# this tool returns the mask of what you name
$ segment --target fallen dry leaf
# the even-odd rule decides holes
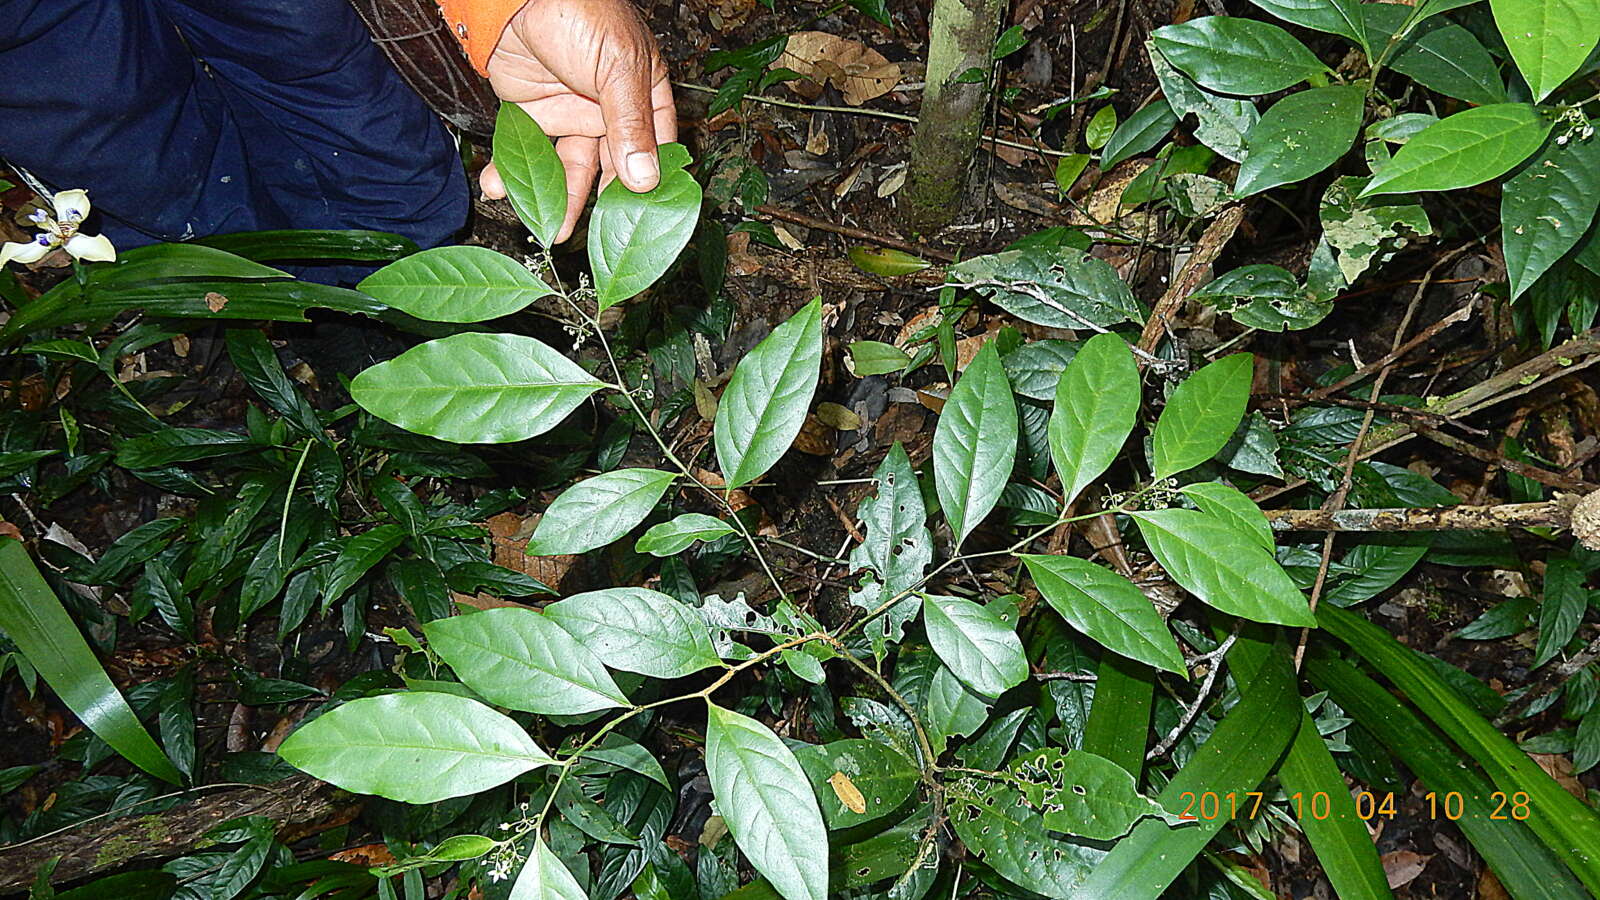
[[[215,291],[211,291],[204,294],[204,300],[209,310],[214,313],[221,312],[227,305],[229,301],[227,297]]]
[[[524,518],[514,513],[506,512],[490,518],[486,523],[491,535],[493,563],[522,573],[556,589],[577,561],[577,555],[544,556],[530,556],[525,553],[525,548],[537,522],[537,517]]]
[[[1565,755],[1532,753],[1528,755],[1567,791],[1580,800],[1584,800],[1586,796],[1584,786],[1574,777],[1572,761]]]
[[[395,862],[395,858],[384,843],[372,843],[335,852],[328,857],[330,860],[368,866],[388,865]]]
[[[809,101],[820,95],[822,83],[831,83],[842,92],[846,103],[857,106],[893,90],[901,76],[901,68],[861,42],[818,31],[807,31],[790,35],[784,52],[770,66],[775,69],[789,68],[809,80],[789,82],[790,87]]]
[[[1381,859],[1390,889],[1399,888],[1418,877],[1431,859],[1432,855],[1423,855],[1410,850],[1398,850],[1382,855]]]

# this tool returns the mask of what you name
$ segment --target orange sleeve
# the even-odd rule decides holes
[[[524,4],[526,0],[436,0],[449,29],[462,44],[474,66],[480,74],[487,74],[486,66],[489,58],[511,18]]]

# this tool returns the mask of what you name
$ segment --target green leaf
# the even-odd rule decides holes
[[[1250,0],[1255,6],[1292,24],[1342,36],[1354,41],[1366,50],[1368,46],[1367,29],[1363,12],[1364,5],[1356,0]]]
[[[836,741],[821,745],[801,745],[794,749],[796,758],[808,777],[829,831],[848,828],[880,819],[896,811],[911,794],[919,780],[919,772],[909,758],[884,744],[863,737]],[[850,806],[858,800],[863,808],[860,812]],[[851,794],[852,788],[860,797]]]
[[[1097,111],[1090,119],[1085,128],[1084,137],[1086,145],[1092,150],[1099,150],[1106,145],[1117,126],[1117,114],[1114,106],[1108,104]]]
[[[1010,765],[1010,774],[1022,782],[1022,793],[1030,805],[1043,811],[1043,824],[1050,830],[1094,840],[1111,841],[1125,836],[1140,819],[1154,817],[1170,825],[1178,825],[1181,819],[1154,801],[1139,794],[1134,777],[1115,763],[1082,750],[1063,751],[1047,746],[1021,758]]]
[[[1532,90],[1535,102],[1543,100],[1574,74],[1595,49],[1600,32],[1600,3],[1595,0],[1489,0],[1495,22],[1519,70]]]
[[[323,427],[313,407],[308,403],[288,377],[265,334],[260,329],[230,329],[226,334],[226,345],[230,359],[246,381],[269,406],[292,421],[306,434],[321,437],[323,433]]]
[[[589,223],[588,256],[595,280],[596,298],[601,312],[640,293],[661,277],[676,259],[694,233],[702,200],[700,185],[684,168],[690,161],[687,151],[679,144],[666,144],[657,149],[662,174],[658,186],[645,193],[633,193],[618,178],[602,190],[595,204]]]
[[[177,463],[228,456],[261,448],[251,436],[232,432],[201,428],[186,427],[182,428],[167,428],[128,439],[117,446],[117,464],[127,469],[141,469],[165,467]]]
[[[1252,540],[1269,553],[1275,553],[1275,541],[1269,522],[1254,501],[1237,489],[1219,482],[1200,482],[1186,485],[1179,490],[1191,499],[1207,515],[1234,528],[1242,536]]]
[[[1501,212],[1503,252],[1513,299],[1521,295],[1584,236],[1600,207],[1600,140],[1570,132],[1546,143],[1540,151],[1526,161],[1502,186]]]
[[[1017,446],[1018,425],[1016,404],[993,341],[982,346],[951,391],[939,417],[933,440],[933,462],[937,494],[958,546],[994,507],[1011,475]]]
[[[386,262],[417,252],[419,248],[414,241],[401,235],[371,230],[305,229],[287,229],[230,233],[199,238],[189,243],[210,247],[256,262],[322,260],[373,262]]]
[[[714,799],[739,849],[785,900],[827,900],[830,856],[824,820],[803,768],[786,745],[761,722],[708,702],[705,759]]]
[[[544,247],[551,248],[565,218],[568,200],[564,167],[551,142],[537,122],[516,103],[502,103],[497,114],[492,144],[493,161],[505,186],[507,196],[518,216]]]
[[[1245,136],[1259,119],[1259,113],[1249,100],[1219,95],[1205,90],[1174,68],[1152,41],[1146,44],[1152,68],[1165,97],[1176,114],[1183,116],[1193,115],[1196,120],[1194,135],[1202,144],[1234,162],[1242,162],[1246,157]]]
[[[720,399],[714,423],[714,440],[717,458],[729,490],[750,483],[769,470],[792,445],[804,422],[820,376],[823,337],[820,297],[813,300],[785,322],[777,327],[738,363]]]
[[[80,632],[19,541],[0,537],[0,629],[45,681],[90,730],[114,750],[152,776],[180,785],[183,779],[166,755],[160,750],[106,674]]]
[[[1496,61],[1471,32],[1464,28],[1444,20],[1436,20],[1416,24],[1391,52],[1386,66],[1439,93],[1478,105],[1502,103],[1509,101]],[[1370,35],[1386,43],[1404,25],[1412,9],[1386,4],[1367,4],[1366,17]]]
[[[1103,171],[1108,171],[1119,163],[1151,149],[1172,131],[1179,120],[1166,98],[1158,98],[1140,109],[1119,125],[1101,150],[1100,166]]]
[[[1132,514],[1147,545],[1175,582],[1213,608],[1254,621],[1296,626],[1315,626],[1305,599],[1270,553],[1251,538],[1199,511],[1174,508]]]
[[[1141,590],[1126,578],[1085,560],[1065,556],[1045,555],[1021,555],[1042,597],[1073,627],[1112,652],[1146,663],[1156,668],[1182,675],[1186,674],[1183,656],[1160,614]]]
[[[882,342],[870,341],[853,341],[849,346],[849,366],[853,374],[859,377],[890,374],[903,371],[911,360],[910,356],[896,346]]]
[[[1029,805],[1018,788],[1006,782],[974,779],[960,783],[961,790],[951,790],[951,822],[962,843],[1004,878],[1035,893],[1054,898],[1078,897],[1074,890],[1105,857],[1105,851],[1089,843],[1057,838],[1045,827],[1041,814]],[[1122,898],[1114,894],[1099,894],[1092,897]]]
[[[487,836],[471,834],[450,835],[425,853],[428,859],[443,861],[463,861],[480,858],[496,847],[496,842]]]
[[[1364,113],[1365,87],[1360,84],[1314,88],[1290,95],[1272,106],[1246,135],[1247,157],[1241,165],[1234,189],[1235,196],[1248,196],[1270,188],[1301,181],[1319,173],[1339,160],[1352,146],[1360,130]]]
[[[1464,110],[1437,122],[1411,137],[1368,183],[1359,196],[1417,191],[1440,191],[1473,186],[1506,173],[1541,147],[1552,126],[1551,120],[1532,104],[1502,103]]]
[[[1266,331],[1298,330],[1316,325],[1332,312],[1333,300],[1313,296],[1313,292],[1300,284],[1291,273],[1279,266],[1267,264],[1251,264],[1228,271],[1190,294],[1190,300],[1216,307],[1244,325]]]
[[[458,323],[478,322],[509,315],[554,292],[524,266],[505,255],[484,247],[462,245],[435,248],[403,258],[362,279],[357,288],[391,306],[423,320]]]
[[[1064,195],[1069,192],[1082,174],[1090,160],[1090,155],[1082,153],[1073,153],[1060,157],[1054,171],[1054,179],[1059,191]]]
[[[385,523],[343,541],[338,555],[333,561],[326,589],[323,593],[323,608],[327,609],[360,580],[371,568],[379,563],[407,537],[406,528],[394,523]]]
[[[1252,379],[1254,357],[1246,352],[1218,359],[1192,374],[1173,391],[1156,424],[1152,438],[1153,476],[1158,480],[1175,475],[1209,460],[1224,447],[1242,420],[1247,407]]]
[[[1497,640],[1521,633],[1529,628],[1537,605],[1531,597],[1513,597],[1496,604],[1471,622],[1456,631],[1452,637],[1463,640]]]
[[[644,520],[676,477],[673,473],[643,468],[617,469],[582,481],[563,491],[546,509],[526,547],[528,555],[553,555],[582,553],[605,546],[622,537]]]
[[[735,533],[735,529],[721,519],[701,513],[684,513],[669,521],[652,526],[636,542],[635,551],[661,557],[672,556],[686,549],[697,541],[709,542],[724,536]]]
[[[1051,457],[1061,480],[1063,505],[1070,505],[1086,486],[1102,475],[1118,455],[1135,423],[1140,399],[1140,384],[1136,362],[1126,342],[1119,335],[1097,335],[1082,345],[1059,379],[1047,431]]]
[[[972,287],[1002,308],[1023,320],[1047,327],[1081,329],[1088,325],[1106,328],[1127,321],[1138,321],[1143,318],[1137,300],[1109,263],[1069,247],[1034,247],[970,258],[947,269],[947,283]]]
[[[887,277],[893,277],[913,273],[930,267],[931,263],[925,259],[897,249],[860,246],[854,246],[847,251],[847,255],[856,266],[866,272]]]
[[[1432,538],[1426,534],[1373,535],[1350,551],[1340,562],[1342,573],[1323,594],[1322,602],[1344,607],[1366,600],[1390,588],[1415,567],[1428,552]]]
[[[630,704],[597,657],[556,621],[530,609],[506,607],[437,620],[422,626],[432,648],[447,662],[465,684],[490,702],[512,709],[546,715],[576,715]]]
[[[1318,210],[1328,251],[1334,256],[1337,269],[1331,279],[1337,286],[1324,291],[1324,299],[1331,304],[1332,295],[1357,279],[1372,266],[1386,262],[1415,238],[1433,234],[1433,228],[1425,210],[1413,197],[1358,198],[1368,180],[1350,176],[1335,178],[1324,194]]]
[[[536,834],[529,856],[512,887],[509,896],[510,900],[587,900],[586,893],[565,865],[545,843],[542,835]]]
[[[990,609],[964,598],[936,595],[924,595],[923,614],[929,642],[939,657],[962,682],[981,695],[996,697],[1025,680],[1028,675],[1027,661],[1013,623],[1008,623]]]
[[[1089,714],[1083,725],[1082,749],[1113,761],[1139,780],[1143,768],[1154,699],[1155,669],[1117,654],[1102,654],[1097,668]]]
[[[1003,356],[1002,364],[1013,391],[1019,395],[1046,402],[1053,398],[1062,373],[1074,357],[1080,345],[1075,342],[1056,339],[1045,339],[1026,343]]]
[[[617,587],[574,595],[544,607],[544,616],[561,626],[604,663],[613,668],[665,679],[678,678],[722,663],[713,646],[705,620],[696,611],[659,592],[635,587]]]
[[[511,719],[476,701],[446,693],[428,691],[396,693],[353,700],[319,716],[290,735],[277,751],[285,761],[319,779],[356,793],[372,794],[407,803],[424,804],[476,793],[500,785],[523,773],[555,762]]]
[[[1256,20],[1223,16],[1206,16],[1183,23],[1161,27],[1152,32],[1152,41],[1168,61],[1203,87],[1227,94],[1254,95],[1276,92],[1323,73],[1328,69],[1306,47],[1279,27]]]
[[[604,384],[555,350],[533,338],[509,334],[465,333],[430,341],[358,374],[350,386],[353,399],[370,413],[408,430],[454,442],[506,443],[527,439],[552,429]]]
[[[1584,576],[1570,558],[1556,557],[1548,560],[1544,588],[1544,595],[1539,607],[1538,626],[1538,640],[1534,656],[1533,667],[1537,668],[1556,656],[1572,639],[1581,623],[1588,605],[1588,592],[1584,586]]]
[[[933,539],[926,526],[927,513],[919,482],[902,444],[895,442],[874,474],[875,495],[862,500],[857,513],[865,536],[849,557],[851,567],[868,570],[877,577],[851,592],[850,603],[868,612],[917,585],[933,558]],[[914,619],[920,608],[920,599],[908,595],[863,627],[877,660],[883,660],[888,644],[902,640],[904,625]]]

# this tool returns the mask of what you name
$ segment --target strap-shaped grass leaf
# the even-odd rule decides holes
[[[1058,381],[1047,431],[1050,453],[1060,479],[1064,504],[1069,504],[1115,460],[1135,424],[1140,398],[1140,386],[1137,366],[1126,342],[1118,335],[1106,334],[1093,336],[1079,350]]]
[[[1088,561],[1071,557],[1047,555],[1022,555],[1023,559],[1041,595],[1073,627],[1111,651],[1167,671],[1182,674],[1186,672],[1182,654],[1161,616],[1141,590],[1126,578]]]
[[[1203,511],[1215,519],[1229,524],[1243,536],[1253,540],[1269,553],[1275,552],[1275,540],[1269,522],[1254,501],[1237,489],[1219,482],[1196,482],[1179,489]]]
[[[722,664],[713,646],[705,619],[694,610],[663,593],[636,587],[617,587],[574,595],[545,607],[543,614],[574,636],[582,645],[610,667],[659,678],[677,678],[705,668]]]
[[[1490,4],[1496,24],[1519,71],[1532,89],[1535,101],[1542,101],[1577,71],[1594,50],[1600,33],[1600,0],[1491,0]]]
[[[940,658],[961,681],[980,694],[995,697],[1026,679],[1028,672],[1027,661],[1013,623],[1005,622],[993,611],[970,600],[953,596],[924,595],[923,614],[929,642]]]
[[[1296,732],[1302,707],[1288,659],[1280,655],[1241,683],[1242,700],[1226,714],[1208,739],[1156,798],[1168,812],[1182,814],[1190,802],[1184,797],[1212,791],[1225,798],[1230,791],[1242,796],[1258,788]],[[1154,818],[1145,818],[1098,863],[1074,898],[1116,898],[1120,900],[1156,900],[1228,822],[1228,816],[1215,816],[1173,826]]]
[[[1440,191],[1473,186],[1503,174],[1533,154],[1542,145],[1553,123],[1539,108],[1524,103],[1502,103],[1464,110],[1434,123],[1413,136],[1378,170],[1359,196],[1420,191]]]
[[[538,299],[554,292],[527,268],[507,256],[484,247],[462,245],[435,248],[400,259],[373,273],[359,283],[359,289],[391,306],[423,320],[460,323],[485,321],[517,312]]]
[[[1462,832],[1513,897],[1546,900],[1585,900],[1593,896],[1523,822],[1502,813],[1494,818],[1504,801],[1491,796],[1496,787],[1460,758],[1458,752],[1385,687],[1360,672],[1353,664],[1314,652],[1305,659],[1305,674],[1353,718],[1375,733],[1384,735],[1384,746],[1405,764],[1438,799],[1454,793],[1462,798],[1461,815],[1456,821]]]
[[[1407,76],[1426,87],[1446,95],[1478,105],[1508,102],[1508,98],[1497,62],[1470,31],[1442,18],[1415,24],[1409,33],[1390,52],[1387,67]],[[1413,13],[1413,8],[1384,4],[1368,4],[1365,9],[1369,33],[1376,40],[1386,44]]]
[[[1327,67],[1301,43],[1279,27],[1262,21],[1224,16],[1206,16],[1179,24],[1164,26],[1152,32],[1152,40],[1168,61],[1203,87],[1227,94],[1254,95],[1280,91],[1327,71]]]
[[[1100,166],[1103,171],[1108,171],[1122,161],[1152,149],[1176,127],[1178,119],[1166,98],[1158,98],[1132,114],[1127,120],[1120,124],[1102,149]]]
[[[1367,30],[1363,13],[1363,5],[1357,0],[1250,0],[1255,6],[1285,21],[1304,27],[1339,35],[1354,41],[1366,50],[1368,46]]]
[[[695,178],[683,169],[692,159],[680,144],[665,144],[658,149],[661,174],[658,186],[645,193],[633,193],[618,178],[602,190],[595,204],[589,224],[588,255],[595,281],[596,298],[601,311],[641,293],[663,275],[687,244],[696,229],[703,193]]]
[[[45,581],[20,542],[0,536],[0,628],[45,681],[90,730],[128,760],[155,777],[177,784],[184,780],[167,756],[159,749],[107,675],[57,597]]]
[[[803,425],[820,375],[823,340],[820,297],[813,300],[782,324],[777,327],[738,363],[719,401],[714,423],[714,440],[717,458],[729,489],[750,483],[769,470],[793,443]]]
[[[524,865],[510,891],[510,900],[587,900],[587,894],[568,869],[545,843],[542,835],[536,834],[534,844]]]
[[[947,269],[947,282],[970,285],[1005,310],[1029,322],[1048,327],[1080,329],[1087,324],[1104,328],[1141,318],[1140,305],[1109,263],[1071,247],[1032,246],[976,257],[955,264]]]
[[[526,547],[529,555],[551,555],[583,553],[607,545],[620,538],[644,520],[676,477],[673,473],[643,468],[630,468],[611,471],[579,482],[563,491],[546,509]]]
[[[827,826],[832,831],[877,820],[896,811],[911,794],[919,779],[918,769],[905,755],[880,742],[863,738],[852,738],[819,745],[806,745],[795,748],[796,758],[809,778]]]
[[[993,341],[985,344],[958,379],[939,416],[933,441],[933,457],[936,492],[958,545],[993,509],[1011,475],[1016,453],[1018,426],[1016,404]]]
[[[1275,559],[1254,540],[1225,523],[1198,511],[1175,508],[1135,513],[1133,517],[1148,546],[1175,582],[1213,608],[1255,621],[1295,626],[1316,625],[1303,595]]]
[[[1156,671],[1150,667],[1121,655],[1103,654],[1098,666],[1089,715],[1083,726],[1082,749],[1113,761],[1139,780],[1142,771],[1152,714]]]
[[[498,110],[492,144],[493,161],[505,186],[507,195],[518,216],[543,247],[551,247],[565,217],[568,200],[564,167],[548,137],[534,119],[514,103],[503,103]]]
[[[1160,479],[1175,475],[1210,459],[1225,446],[1242,420],[1248,403],[1253,369],[1253,354],[1241,353],[1221,358],[1205,366],[1190,376],[1173,391],[1157,422],[1152,438],[1154,477]]]
[[[465,333],[430,341],[358,374],[350,386],[353,399],[370,413],[408,430],[458,443],[504,443],[524,440],[552,429],[604,384],[552,348],[533,338],[511,334]]]
[[[629,704],[599,659],[559,624],[535,611],[519,608],[498,608],[434,621],[422,626],[432,648],[450,665],[462,682],[487,700],[512,709],[548,715],[575,715]]]
[[[1043,822],[1046,828],[1074,836],[1097,840],[1114,840],[1123,836],[1141,819],[1151,816],[1174,826],[1182,820],[1154,801],[1138,793],[1134,777],[1114,762],[1079,749],[1066,751],[1046,746],[1011,763],[1010,772],[1022,782],[1022,792],[1032,806],[1043,811]]]
[[[724,521],[715,517],[700,513],[683,513],[671,520],[653,526],[642,535],[635,544],[635,551],[661,557],[672,556],[686,549],[697,541],[712,541],[724,536],[734,533],[735,529]]]
[[[1501,200],[1501,234],[1505,264],[1513,298],[1521,295],[1584,236],[1600,207],[1600,140],[1572,135],[1567,141],[1550,140],[1503,183]]]
[[[1404,693],[1416,707],[1482,767],[1496,788],[1508,795],[1522,790],[1530,796],[1527,824],[1593,893],[1600,894],[1600,814],[1572,796],[1498,729],[1480,715],[1415,651],[1399,643],[1385,630],[1348,611],[1322,605],[1316,614],[1320,626],[1349,646]]]
[[[1289,95],[1272,106],[1246,135],[1247,157],[1241,165],[1234,190],[1236,196],[1248,196],[1273,187],[1303,180],[1319,173],[1336,162],[1350,149],[1361,127],[1365,100],[1365,85],[1356,84],[1314,88]]]
[[[419,690],[352,700],[316,718],[289,736],[277,751],[284,760],[319,779],[356,793],[372,794],[407,803],[422,804],[475,793],[497,786],[535,768],[555,762],[513,720],[480,702],[446,693]]]
[[[785,743],[759,721],[708,702],[705,757],[714,798],[739,849],[785,900],[827,900],[829,873],[828,841],[823,817],[804,770]]]

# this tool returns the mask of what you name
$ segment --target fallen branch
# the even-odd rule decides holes
[[[1578,510],[1582,504],[1600,505],[1600,491],[1583,501],[1576,495],[1560,495],[1552,501],[1481,506],[1455,506],[1451,507],[1320,510],[1281,509],[1264,511],[1274,531],[1367,532],[1394,532],[1496,530],[1513,527],[1573,529],[1587,548],[1600,550],[1600,535],[1585,531],[1575,520],[1583,516]]]

